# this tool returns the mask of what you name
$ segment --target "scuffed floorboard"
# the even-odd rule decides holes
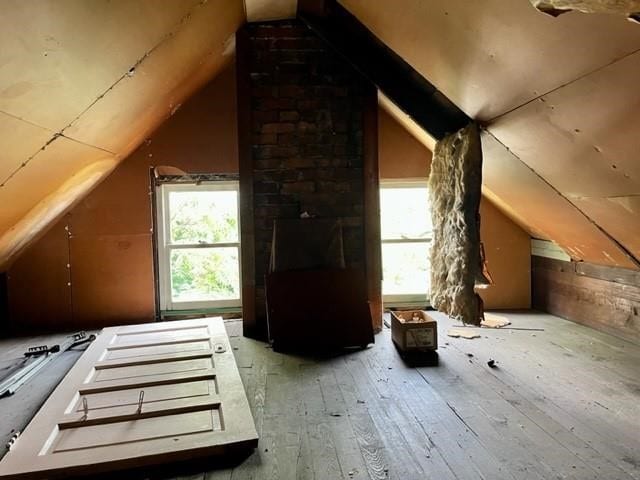
[[[440,335],[439,366],[408,367],[393,347],[387,327],[376,338],[376,345],[366,350],[323,359],[275,353],[264,343],[241,337],[241,321],[231,321],[226,324],[261,439],[256,451],[236,467],[170,477],[182,480],[299,479],[303,480],[342,479],[462,480],[467,479],[640,479],[640,347],[600,332],[549,315],[534,313],[502,313],[517,328],[532,328],[545,330],[480,329],[481,339],[447,338],[446,331],[457,324],[437,314]],[[168,478],[157,475],[143,475],[134,478]],[[493,358],[497,369],[486,365]]]

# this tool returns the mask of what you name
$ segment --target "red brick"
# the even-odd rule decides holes
[[[298,98],[304,97],[309,92],[305,88],[295,85],[287,85],[285,86],[281,86],[278,91],[280,97],[287,98],[287,97]]]
[[[277,144],[278,136],[275,134],[259,134],[253,136],[253,143],[259,145],[273,145]]]
[[[297,182],[285,183],[282,184],[280,192],[284,194],[293,193],[311,193],[315,191],[315,182],[311,181],[301,181]]]
[[[267,133],[290,133],[295,131],[297,129],[293,123],[267,123],[262,125],[261,132],[266,134]]]
[[[281,111],[279,114],[279,119],[280,121],[289,122],[296,122],[300,119],[300,114],[296,111]]]

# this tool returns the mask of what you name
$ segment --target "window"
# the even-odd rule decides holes
[[[198,184],[164,184],[160,186],[158,217],[158,257],[161,310],[182,310],[240,306],[240,259],[238,183],[233,180]]]
[[[429,260],[432,230],[427,186],[426,182],[402,182],[382,181],[380,194],[381,212],[381,228],[383,271],[383,298],[386,304],[410,304],[414,303],[424,305],[428,300],[430,268]]]

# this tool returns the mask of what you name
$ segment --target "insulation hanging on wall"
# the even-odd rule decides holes
[[[482,314],[482,302],[475,292],[474,287],[482,277],[482,268],[479,209],[481,196],[482,170],[482,153],[479,132],[476,124],[471,124],[463,129],[440,140],[436,145],[431,166],[429,185],[433,227],[433,239],[431,251],[431,303],[434,308],[468,324],[479,325]]]

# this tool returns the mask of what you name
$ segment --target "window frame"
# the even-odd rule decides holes
[[[221,180],[215,181],[184,183],[163,183],[157,186],[157,198],[159,199],[156,219],[158,228],[157,238],[159,302],[161,312],[166,312],[192,310],[204,310],[222,308],[241,308],[242,302],[242,273],[241,258],[240,203],[239,180]],[[194,301],[172,301],[171,280],[170,260],[172,250],[202,248],[206,249],[235,247],[238,251],[239,295],[237,299]],[[183,192],[185,191],[199,192],[216,191],[235,191],[237,195],[237,242],[204,243],[190,244],[171,244],[169,196],[171,192]]]
[[[384,282],[382,290],[383,296],[383,301],[386,305],[393,306],[430,306],[430,292],[426,292],[422,294],[411,293],[407,294],[384,294]],[[406,189],[407,188],[426,188],[428,192],[428,179],[381,179],[379,188],[382,198],[382,190],[398,188]],[[425,244],[430,245],[433,239],[432,231],[428,238],[401,238],[403,239],[384,238],[382,230],[382,203],[381,205],[381,214],[380,218],[381,224],[381,249],[387,244]],[[382,267],[384,276],[384,258],[382,258]],[[384,255],[381,250],[382,257]]]

